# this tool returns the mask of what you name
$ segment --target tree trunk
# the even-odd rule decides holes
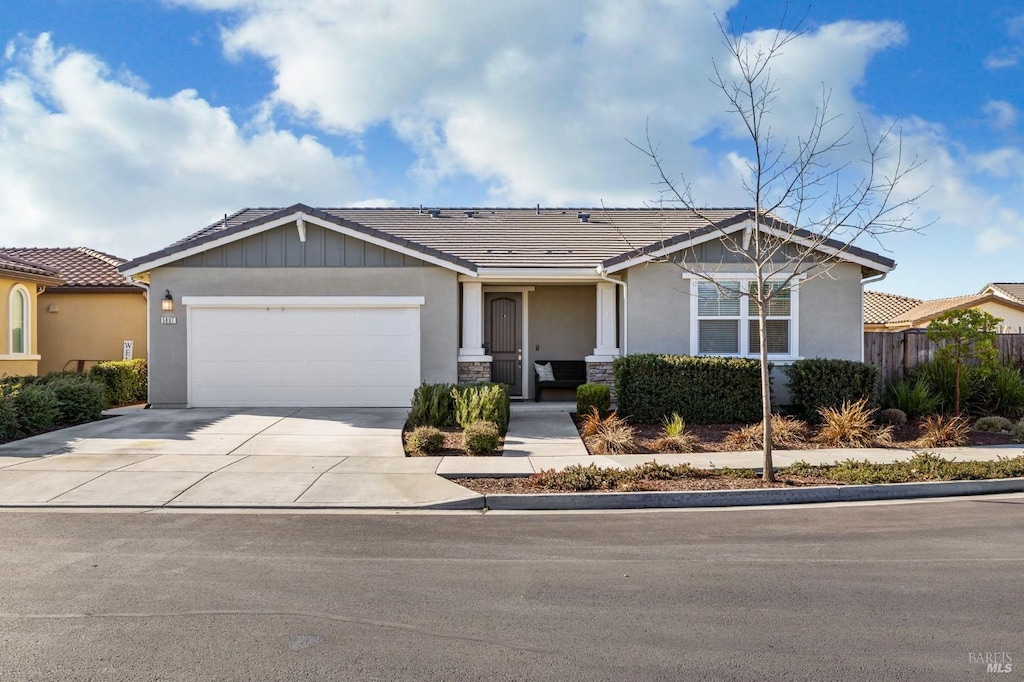
[[[955,361],[954,401],[954,406],[955,414],[959,415],[961,411],[960,409],[961,387],[961,361],[959,355],[958,355]]]
[[[768,359],[766,317],[768,312],[763,301],[764,291],[764,283],[759,282],[758,289],[758,297],[762,300],[757,301],[759,324],[759,353],[761,368],[762,409],[763,429],[763,472],[762,479],[767,482],[775,482],[772,452],[772,426],[771,421],[772,411],[770,391],[770,369]]]

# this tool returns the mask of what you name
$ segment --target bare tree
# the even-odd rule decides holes
[[[712,84],[726,96],[729,111],[742,123],[750,153],[743,185],[754,206],[745,220],[746,228],[717,224],[695,204],[687,178],[670,174],[648,128],[645,143],[628,142],[648,157],[657,174],[661,205],[689,209],[719,235],[724,253],[753,271],[749,288],[743,292],[726,286],[716,278],[716,268],[704,260],[698,247],[689,247],[666,259],[694,277],[717,288],[719,296],[738,298],[741,305],[747,301],[756,307],[761,375],[763,431],[763,479],[773,481],[768,316],[773,302],[782,304],[796,282],[827,275],[833,266],[845,260],[856,241],[877,240],[882,235],[920,229],[912,226],[913,209],[921,195],[900,199],[895,188],[920,162],[904,163],[901,134],[892,124],[874,136],[862,120],[859,126],[842,126],[839,116],[830,113],[830,91],[823,85],[821,98],[804,135],[794,138],[773,135],[772,114],[780,90],[771,68],[787,45],[802,35],[802,29],[783,29],[784,18],[767,43],[755,43],[718,22],[729,57],[728,70],[715,62]],[[857,163],[842,159],[858,128],[865,141],[864,157]],[[848,181],[845,170],[856,175]]]

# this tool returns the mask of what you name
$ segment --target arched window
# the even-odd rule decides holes
[[[15,354],[29,353],[29,318],[30,298],[24,287],[17,285],[11,292],[9,303],[10,331],[10,353]]]

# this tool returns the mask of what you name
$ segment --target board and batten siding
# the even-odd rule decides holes
[[[186,267],[421,267],[428,265],[421,260],[307,222],[305,242],[301,241],[296,226],[292,223],[184,258],[178,265]]]

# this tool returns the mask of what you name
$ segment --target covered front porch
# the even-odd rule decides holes
[[[533,400],[537,390],[534,362],[573,361],[585,362],[587,381],[612,385],[612,361],[621,354],[624,331],[621,327],[623,300],[620,283],[593,276],[588,279],[533,278],[528,282],[507,279],[488,281],[467,277],[460,277],[460,346],[458,354],[458,382],[493,381],[508,384],[513,397]],[[567,391],[550,390],[542,394],[542,400],[575,400]]]

